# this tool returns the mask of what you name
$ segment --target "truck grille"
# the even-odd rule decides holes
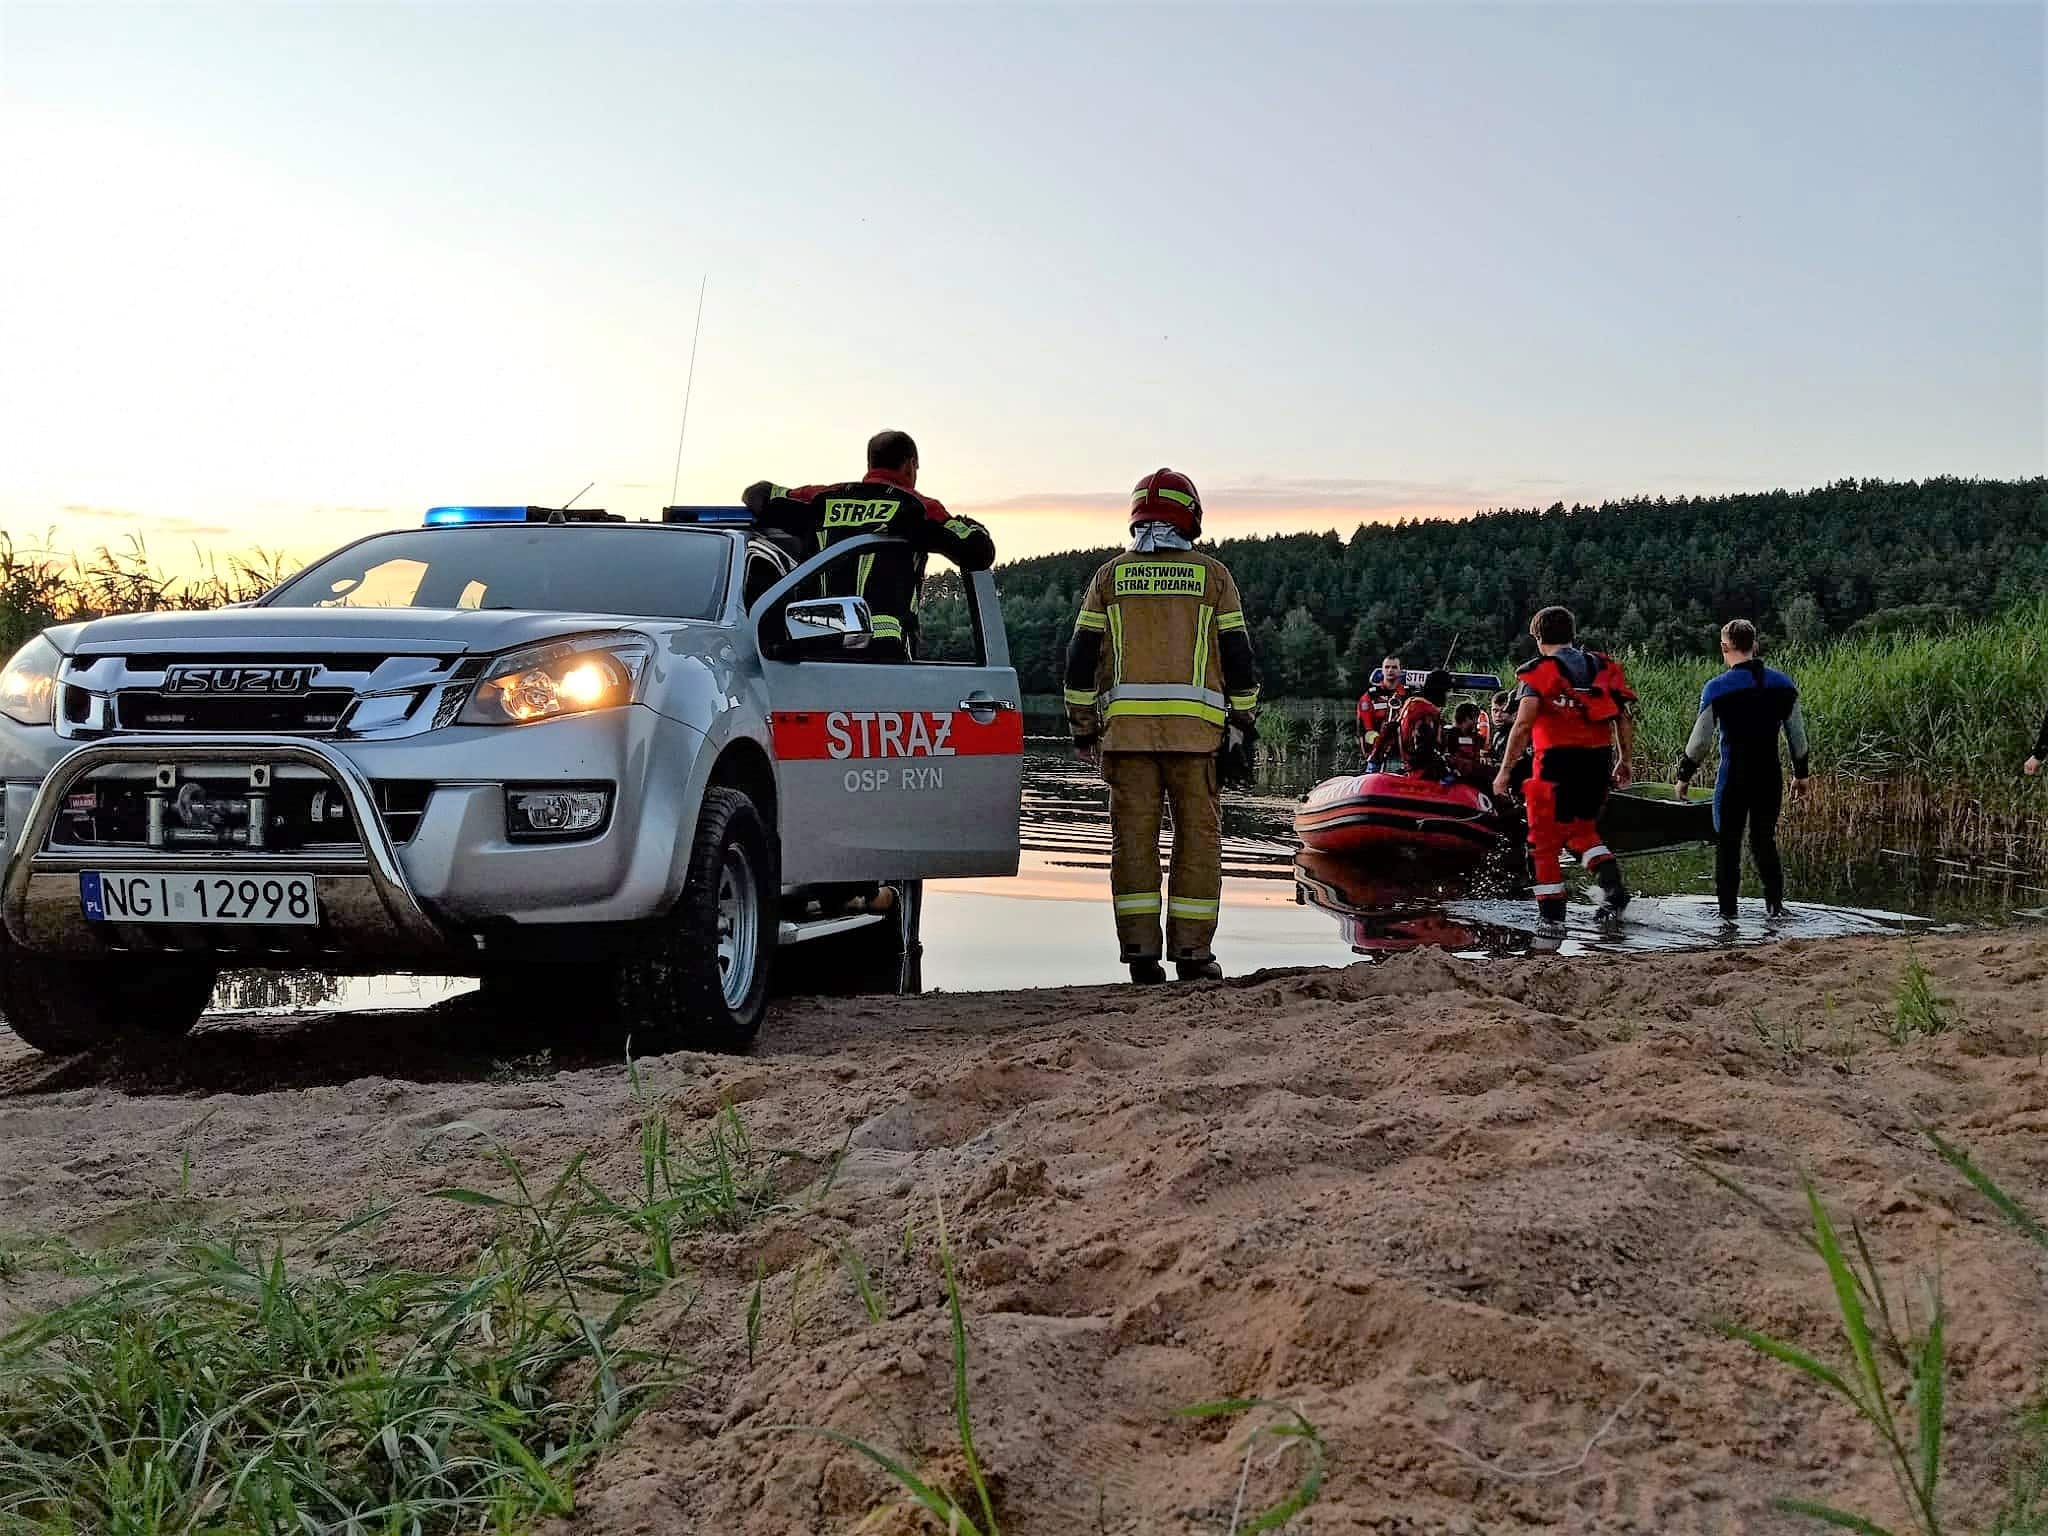
[[[402,846],[410,842],[417,830],[434,787],[431,781],[401,780],[378,780],[374,785],[376,802],[387,836],[394,845]]]
[[[135,732],[219,732],[240,731],[291,734],[326,734],[334,730],[356,695],[347,690],[315,690],[291,696],[257,696],[172,694],[150,689],[129,689],[116,694],[116,729]]]

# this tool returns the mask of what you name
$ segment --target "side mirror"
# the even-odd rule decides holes
[[[865,649],[874,637],[872,614],[864,599],[848,597],[829,597],[793,601],[783,610],[784,645],[778,648],[787,656],[793,657],[841,654]]]

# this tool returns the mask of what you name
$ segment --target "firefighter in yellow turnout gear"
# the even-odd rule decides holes
[[[1171,956],[1182,979],[1221,978],[1212,947],[1220,906],[1222,868],[1217,757],[1229,731],[1246,729],[1257,703],[1257,672],[1237,588],[1225,565],[1193,547],[1202,527],[1200,496],[1189,478],[1163,468],[1138,483],[1131,508],[1132,548],[1097,570],[1088,587],[1070,644],[1064,697],[1078,752],[1086,761],[1099,761],[1111,793],[1113,902],[1121,955],[1136,982],[1164,981],[1163,956]],[[1174,833],[1170,878],[1162,903],[1158,846],[1163,804],[1171,805]]]

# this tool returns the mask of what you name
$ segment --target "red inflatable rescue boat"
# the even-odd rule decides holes
[[[1403,773],[1369,772],[1326,780],[1311,791],[1295,812],[1295,831],[1306,849],[1333,854],[1410,851],[1439,858],[1482,859],[1500,845],[1510,826],[1488,794],[1461,782],[1448,784]]]

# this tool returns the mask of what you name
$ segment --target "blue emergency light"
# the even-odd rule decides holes
[[[609,513],[600,508],[562,509],[529,506],[447,506],[430,508],[425,519],[425,527],[482,524],[623,522],[623,517]]]
[[[663,523],[678,524],[745,526],[755,523],[754,514],[744,505],[696,505],[664,507],[662,515]]]
[[[440,506],[429,508],[423,524],[428,527],[473,524],[527,522],[528,509],[523,506]]]
[[[1492,674],[1468,673],[1450,673],[1452,689],[1470,691],[1497,691],[1501,686],[1501,678]],[[1420,690],[1429,676],[1427,669],[1407,669],[1402,675],[1402,682],[1412,690]],[[1374,669],[1369,680],[1373,685],[1383,685],[1386,681],[1384,669]]]

